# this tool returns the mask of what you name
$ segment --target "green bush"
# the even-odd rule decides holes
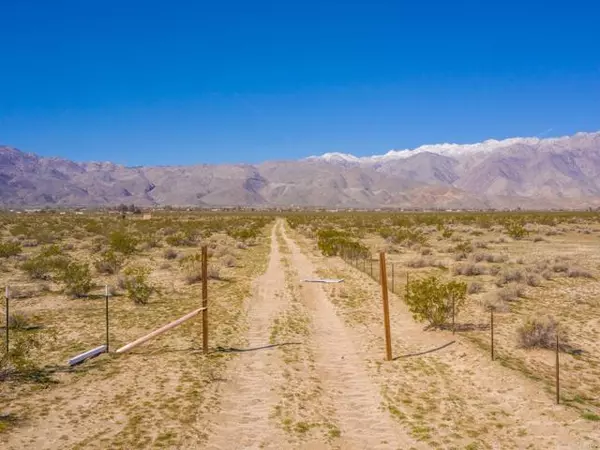
[[[133,300],[135,304],[147,304],[151,295],[156,289],[149,283],[148,278],[150,272],[150,268],[139,266],[134,267],[130,267],[125,270],[125,277],[123,280],[123,286],[129,297]]]
[[[109,237],[109,246],[113,251],[122,253],[124,255],[130,255],[135,253],[138,243],[138,239],[124,231],[116,231],[111,233]]]
[[[16,242],[2,242],[0,245],[0,258],[6,258],[20,254],[22,250],[22,248],[20,244]]]
[[[68,257],[63,255],[63,253],[59,246],[55,245],[51,245],[43,248],[39,254],[23,263],[20,267],[33,279],[49,279],[51,275],[55,275],[59,274],[66,269],[70,261]]]
[[[66,293],[75,297],[82,297],[87,295],[93,288],[93,284],[90,269],[87,263],[82,263],[72,262],[61,272],[60,279],[64,284]]]
[[[435,276],[431,276],[421,280],[412,281],[409,285],[408,294],[406,301],[415,320],[423,322],[427,321],[430,328],[438,328],[444,325],[452,315],[453,302],[456,316],[465,304],[467,289],[467,284],[463,282],[453,281],[445,283],[441,281]]]
[[[510,222],[505,225],[506,232],[510,237],[514,239],[519,240],[529,235],[529,231],[525,229],[525,228],[521,223],[517,222]]]
[[[121,256],[113,250],[109,249],[101,254],[100,258],[94,263],[96,269],[99,273],[106,274],[114,274],[118,272],[121,267],[123,263],[123,257]]]

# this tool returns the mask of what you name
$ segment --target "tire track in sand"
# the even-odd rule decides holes
[[[269,418],[278,400],[276,389],[281,382],[282,373],[281,360],[274,348],[242,353],[234,362],[229,370],[233,377],[222,392],[221,410],[215,417],[206,448],[224,450],[258,448],[269,448],[278,449],[287,447],[285,435]],[[268,267],[265,273],[255,280],[247,314],[248,330],[246,335],[248,348],[260,347],[269,344],[270,325],[275,317],[288,306],[285,294],[285,274],[281,267],[280,258],[280,251],[277,240],[277,227],[281,226],[278,220],[271,231],[271,248]]]
[[[380,389],[372,382],[365,368],[365,358],[354,341],[354,336],[337,315],[333,305],[320,285],[307,283],[301,285],[302,298],[310,313],[313,324],[313,334],[311,344],[314,348],[317,366],[323,386],[335,406],[335,416],[340,427],[342,448],[347,449],[384,449],[399,448],[404,449],[419,445],[405,431],[392,421],[387,412],[383,410]],[[315,277],[315,267],[308,257],[301,252],[297,244],[286,235],[284,227],[281,228],[282,235],[291,252],[291,261],[301,279]]]

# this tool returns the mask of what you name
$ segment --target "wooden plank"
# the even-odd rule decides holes
[[[105,352],[106,352],[107,348],[105,344],[80,354],[68,360],[68,365],[73,366],[81,363],[88,359],[95,357]]]
[[[124,346],[116,350],[116,353],[123,353],[130,350],[139,345],[177,326],[194,317],[207,308],[203,307],[191,312],[184,316],[154,331]]]

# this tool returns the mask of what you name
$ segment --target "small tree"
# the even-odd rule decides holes
[[[130,267],[125,270],[125,276],[123,284],[128,296],[133,300],[135,304],[147,304],[151,295],[156,289],[149,283],[148,278],[150,273],[150,269],[140,266],[136,267]]]
[[[445,283],[441,281],[434,275],[424,279],[411,282],[409,286],[408,296],[406,301],[412,314],[415,319],[422,322],[427,320],[429,328],[438,328],[444,325],[452,315],[453,304],[456,315],[462,308],[466,299],[467,287],[466,282],[452,281]]]
[[[60,276],[61,281],[65,284],[65,291],[66,293],[75,297],[82,297],[88,294],[93,289],[93,284],[89,267],[87,263],[83,263],[71,262],[64,270]]]

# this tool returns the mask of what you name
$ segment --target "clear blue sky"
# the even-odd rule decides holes
[[[299,158],[332,150],[364,155],[437,142],[468,142],[513,136],[558,135],[600,130],[600,2],[591,0],[415,1],[214,1],[54,1],[0,0],[0,142],[43,155],[83,160],[110,160],[128,165],[239,162]]]

